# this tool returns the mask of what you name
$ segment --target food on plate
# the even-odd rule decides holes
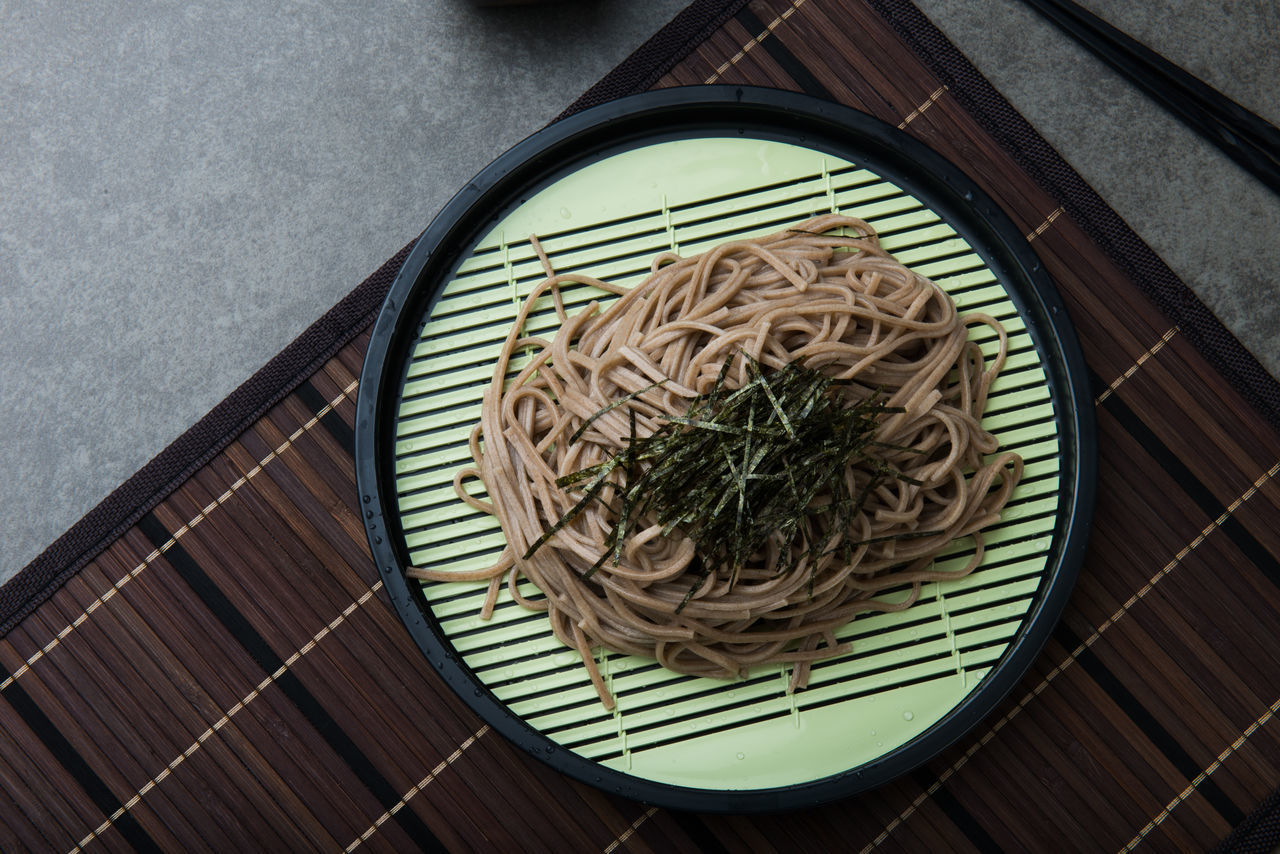
[[[489,579],[485,611],[490,613],[503,580],[521,606],[546,611],[557,638],[580,652],[604,705],[614,704],[592,654],[596,648],[649,657],[675,672],[736,679],[758,664],[790,664],[792,689],[805,686],[811,662],[850,651],[836,633],[860,612],[901,610],[913,604],[924,582],[967,575],[983,558],[982,530],[995,522],[1022,474],[1022,461],[980,426],[988,392],[1004,361],[1008,339],[997,320],[979,313],[961,317],[949,295],[884,252],[871,225],[831,213],[760,238],[731,240],[696,256],[658,255],[643,282],[630,290],[575,273],[548,275],[525,300],[498,358],[470,444],[476,465],[459,472],[454,485],[463,501],[498,517],[508,544],[493,567],[472,573],[411,567],[410,576],[434,580]],[[523,327],[540,296],[552,295],[561,326],[550,340],[524,335]],[[589,284],[618,297],[605,307],[596,302],[569,316],[559,290],[570,283]],[[976,546],[964,566],[943,572],[933,559],[953,541],[969,534]],[[979,323],[994,329],[999,349],[989,361],[968,334]],[[489,500],[476,499],[461,487],[469,476],[481,479]],[[522,575],[546,595],[530,599],[516,588]],[[530,357],[514,378],[507,378],[515,356]]]

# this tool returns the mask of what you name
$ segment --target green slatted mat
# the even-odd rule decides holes
[[[1009,359],[992,390],[984,424],[1027,462],[1025,474],[998,525],[988,531],[981,567],[961,580],[926,585],[917,603],[901,613],[864,615],[837,634],[853,643],[853,653],[814,665],[808,689],[788,695],[786,666],[758,667],[747,680],[731,683],[674,674],[645,659],[602,652],[597,659],[618,704],[612,713],[602,708],[578,655],[556,641],[543,615],[523,610],[503,591],[491,621],[478,619],[485,583],[428,583],[422,590],[441,632],[476,678],[504,705],[555,744],[609,768],[658,783],[712,790],[764,789],[806,783],[864,765],[911,741],[948,714],[980,685],[1022,628],[1044,580],[1059,508],[1060,452],[1053,396],[1032,337],[997,276],[946,221],[896,184],[839,157],[783,142],[738,137],[660,142],[619,153],[580,168],[533,195],[488,231],[447,281],[421,327],[397,401],[394,454],[395,507],[411,563],[461,571],[489,565],[504,547],[498,522],[455,499],[451,483],[457,468],[470,464],[468,442],[494,362],[521,300],[544,275],[527,236],[536,233],[558,272],[579,272],[627,286],[640,282],[653,255],[669,249],[692,255],[730,238],[759,236],[818,213],[836,211],[864,218],[880,232],[884,248],[949,292],[963,311],[981,311],[999,318],[1009,333]],[[530,334],[553,335],[556,324],[549,296],[527,325]],[[569,312],[610,295],[577,285],[563,292]],[[942,568],[961,564],[972,551],[972,541],[958,541],[937,561]],[[989,357],[996,348],[995,334],[983,326],[971,334]]]

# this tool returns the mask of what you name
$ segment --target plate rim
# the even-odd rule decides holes
[[[1077,579],[1092,521],[1096,478],[1096,424],[1085,360],[1061,297],[1026,238],[1002,209],[955,165],[912,136],[863,112],[798,93],[759,86],[679,86],[627,96],[580,112],[533,133],[487,165],[451,199],[418,238],[388,292],[373,328],[360,378],[354,441],[357,492],[371,555],[401,621],[445,684],[488,724],[532,756],[586,784],[655,805],[708,812],[776,811],[815,806],[882,785],[921,765],[964,736],[1002,701],[1026,672],[1056,626]],[[973,248],[999,277],[1033,334],[1055,405],[1061,459],[1071,462],[1071,472],[1060,471],[1059,508],[1049,562],[1036,597],[1002,655],[978,686],[922,733],[868,763],[807,782],[766,789],[700,789],[655,781],[614,770],[560,746],[525,722],[484,687],[439,632],[421,591],[409,585],[402,567],[408,563],[395,507],[394,456],[385,452],[405,361],[397,358],[437,299],[457,264],[490,227],[543,186],[625,146],[661,141],[649,123],[662,121],[667,138],[679,138],[683,128],[704,128],[714,121],[728,129],[769,127],[784,141],[837,154],[867,167],[918,197],[954,228],[959,222],[988,240]],[[910,164],[909,174],[883,168],[884,161]]]

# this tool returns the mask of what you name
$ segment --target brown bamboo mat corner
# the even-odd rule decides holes
[[[940,757],[882,789],[823,808],[781,815],[712,817],[654,809],[569,781],[495,736],[445,687],[397,621],[370,561],[355,495],[351,445],[359,371],[372,313],[403,258],[402,253],[0,592],[0,696],[0,850],[415,850],[1116,850],[1205,850],[1239,829],[1232,841],[1255,840],[1267,821],[1245,819],[1280,782],[1280,645],[1275,638],[1280,595],[1280,384],[1265,374],[1144,245],[910,4],[885,0],[699,0],[574,107],[647,88],[710,82],[772,85],[830,98],[899,124],[966,170],[1017,222],[1056,281],[1079,332],[1096,390],[1100,450],[1098,511],[1081,581],[1059,628],[1027,676],[992,715]]]

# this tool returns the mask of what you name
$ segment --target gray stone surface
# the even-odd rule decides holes
[[[7,578],[238,385],[425,225],[452,193],[493,157],[550,119],[685,5],[685,0],[599,0],[530,8],[477,9],[462,0],[338,4],[321,2],[150,4],[0,0],[0,472],[0,579]],[[1275,373],[1280,373],[1280,247],[1275,240],[1280,201],[1019,4],[1008,0],[917,0],[924,10]],[[1271,120],[1280,122],[1278,14],[1272,0],[1217,4],[1201,0],[1097,4],[1098,11]]]

